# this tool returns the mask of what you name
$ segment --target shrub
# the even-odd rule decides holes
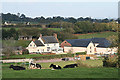
[[[78,67],[85,67],[90,68],[93,67],[89,65],[84,63],[80,60],[77,60],[76,62],[78,65]]]
[[[23,49],[22,52],[23,56],[25,54],[29,54],[29,53],[28,49]]]
[[[113,57],[109,56],[107,57],[105,57],[103,61],[103,67],[118,67],[118,57],[116,56]]]
[[[68,54],[73,54],[73,49],[72,49],[70,50],[69,50]]]
[[[25,57],[21,58],[2,58],[3,60],[8,59],[25,59]]]
[[[86,52],[77,52],[76,55],[86,55]]]

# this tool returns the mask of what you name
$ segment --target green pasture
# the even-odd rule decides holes
[[[42,63],[38,63],[42,65],[42,69],[29,69],[22,71],[15,71],[11,69],[9,69],[9,65],[13,63],[3,63],[2,68],[3,68],[2,75],[3,78],[117,78],[118,76],[118,69],[116,68],[103,68],[101,64],[102,64],[100,60],[87,60],[89,61],[84,61],[82,62],[90,65],[91,63],[91,65],[94,64],[94,66],[97,66],[99,62],[101,66],[102,67],[89,68],[83,67],[71,68],[63,69],[63,68],[60,70],[51,70],[49,67],[50,64],[53,63],[57,65],[60,65],[62,67],[66,65],[67,64],[77,63],[75,62],[77,61],[69,61],[63,62],[65,61],[58,62]],[[13,64],[16,65],[18,64]]]
[[[77,35],[79,39],[83,39],[94,38],[106,38],[113,35],[117,35],[117,32],[100,32],[102,33],[97,32],[99,33],[95,33],[85,34]]]
[[[31,41],[29,40],[14,40],[15,42],[14,46],[18,46],[27,47]],[[5,40],[2,40],[2,43],[5,43],[9,45],[10,44],[9,41]]]

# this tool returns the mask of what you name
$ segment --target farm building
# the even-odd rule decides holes
[[[39,36],[38,40],[35,40],[31,41],[31,42],[26,49],[30,50],[29,51],[29,53],[62,53],[63,52],[63,48],[59,47],[59,42],[57,38],[57,34],[55,34],[52,36],[42,36],[42,34],[40,34],[40,38]]]
[[[110,54],[111,53],[112,54],[116,52],[117,52],[117,48],[109,48],[110,44],[111,45],[109,41],[107,39],[103,38],[93,38],[89,39],[68,39],[64,41],[61,43],[61,47],[65,48],[64,49],[64,52],[70,52],[74,53],[81,52],[87,52],[87,54],[96,54],[94,53],[101,54]]]
[[[32,40],[32,36],[19,36],[18,40]]]

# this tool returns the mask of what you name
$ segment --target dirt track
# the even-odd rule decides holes
[[[48,60],[37,60],[36,63],[40,63],[51,62],[58,62],[63,60],[60,59],[52,59]],[[74,59],[75,58],[69,57],[69,61],[73,61]]]

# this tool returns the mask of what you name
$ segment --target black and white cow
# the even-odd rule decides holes
[[[40,64],[36,64],[36,68],[42,69],[40,68],[42,68]]]
[[[19,66],[10,65],[9,69],[10,68],[12,68],[14,70],[25,70],[25,67]]]
[[[79,66],[76,64],[70,64],[63,67],[64,68],[74,68]]]
[[[35,68],[36,64],[32,63],[30,63],[30,67]]]
[[[40,64],[34,63],[30,63],[30,67],[34,68],[38,68],[41,69],[42,68]]]
[[[52,67],[54,69],[60,69],[62,68],[58,65],[51,64],[50,67],[51,68]]]

